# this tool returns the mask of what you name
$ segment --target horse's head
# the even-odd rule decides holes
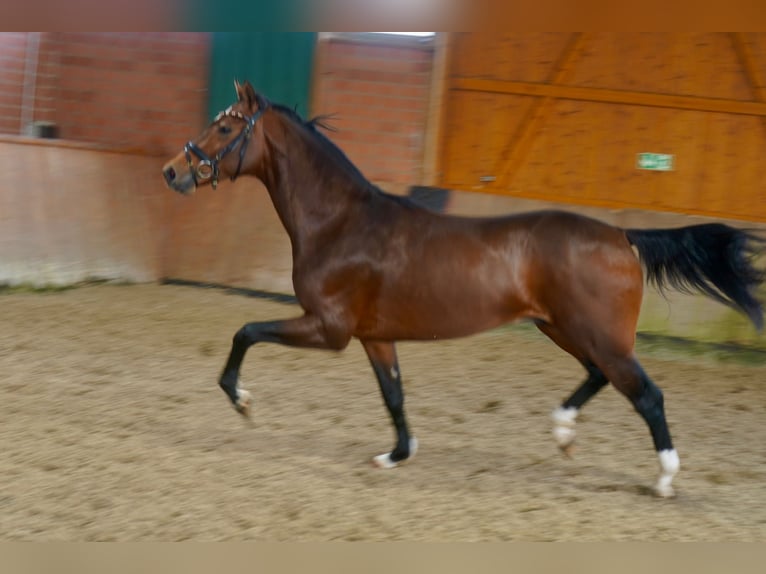
[[[257,125],[259,119],[269,105],[268,101],[254,90],[250,83],[246,81],[243,85],[235,81],[238,101],[218,115],[196,140],[190,141],[184,146],[184,150],[163,166],[163,174],[168,186],[182,193],[190,193],[199,186],[209,182],[215,190],[220,177],[228,177],[233,180],[257,160],[256,156],[263,148],[259,141],[264,135]]]

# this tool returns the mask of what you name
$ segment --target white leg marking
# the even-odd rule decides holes
[[[551,415],[554,422],[553,435],[558,445],[561,449],[565,449],[571,445],[574,441],[576,434],[575,428],[576,418],[579,413],[578,409],[574,407],[563,408],[558,406]]]
[[[373,464],[379,468],[389,469],[394,468],[399,464],[412,459],[416,454],[418,447],[418,440],[414,437],[410,438],[409,448],[410,452],[408,458],[404,460],[396,462],[391,459],[391,453],[387,453],[376,456],[373,459]]]
[[[250,416],[250,409],[252,401],[251,395],[248,391],[243,389],[238,386],[237,389],[237,400],[235,408],[238,412],[246,416]]]
[[[658,481],[655,487],[655,491],[659,497],[673,497],[675,494],[671,484],[675,475],[679,471],[680,465],[680,459],[675,449],[661,450],[658,453],[661,471]]]

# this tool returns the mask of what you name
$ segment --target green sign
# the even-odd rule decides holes
[[[659,171],[673,171],[674,156],[671,154],[645,153],[638,153],[637,158],[636,167],[639,169]]]

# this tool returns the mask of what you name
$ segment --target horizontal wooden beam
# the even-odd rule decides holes
[[[756,212],[748,213],[740,211],[734,213],[726,211],[696,207],[678,206],[670,204],[650,203],[616,199],[600,199],[544,192],[525,190],[521,192],[515,192],[506,188],[490,186],[474,189],[463,182],[455,181],[451,182],[442,182],[442,186],[448,189],[469,193],[476,191],[485,194],[541,201],[560,205],[552,206],[566,210],[568,205],[578,205],[608,209],[635,209],[650,212],[668,212],[717,218],[721,219],[750,221],[761,224],[765,221],[763,214]],[[760,230],[763,226],[758,226],[753,229]]]
[[[577,86],[461,77],[451,77],[450,88],[456,90],[545,97],[584,101],[657,107],[758,116],[766,116],[766,103],[758,102],[653,93],[584,87]]]

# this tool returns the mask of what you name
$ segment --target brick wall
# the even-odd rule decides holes
[[[333,113],[337,115],[330,123],[339,130],[328,134],[371,181],[410,185],[421,183],[426,120],[428,111],[434,45],[411,39],[362,39],[357,38],[330,38],[320,48],[315,80],[314,112],[320,114]]]
[[[3,32],[0,36],[0,133],[19,133],[20,125],[26,51],[27,33]]]
[[[205,33],[52,33],[40,33],[34,120],[56,122],[61,139],[96,143],[160,156],[175,153],[183,142],[197,134],[205,124],[210,36]],[[406,186],[420,183],[433,50],[429,44],[415,41],[369,40],[354,38],[321,40],[314,82],[313,113],[336,113],[332,124],[339,130],[328,134],[372,181]],[[0,133],[19,134],[27,33],[0,33]]]
[[[96,143],[121,149],[131,149],[151,154],[167,154],[178,149],[179,142],[197,133],[204,124],[208,59],[208,36],[204,33],[44,33],[40,34],[39,57],[36,80],[34,120],[55,122],[59,128],[59,138]],[[12,80],[5,86],[4,97],[20,92],[23,81],[23,56],[17,59],[18,44],[25,43],[27,34],[0,34],[3,38],[2,55],[12,54],[15,69],[20,59],[22,73],[3,71]],[[19,133],[19,113],[3,115],[2,133]]]

